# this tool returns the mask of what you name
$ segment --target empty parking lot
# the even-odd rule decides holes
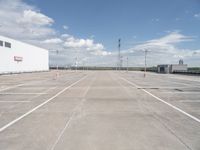
[[[163,150],[200,150],[200,78],[193,76],[173,75],[148,73],[145,79],[142,72],[106,71],[59,71],[59,75],[56,77],[56,71],[50,71],[50,72],[32,73],[0,76],[0,149],[5,150],[89,150]]]

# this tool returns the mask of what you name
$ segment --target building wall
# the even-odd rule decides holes
[[[185,64],[179,65],[181,64],[172,64],[170,67],[170,73],[173,73],[175,71],[187,71],[187,65]]]
[[[159,65],[157,66],[158,72],[159,73],[169,73],[169,65]]]
[[[49,54],[47,50],[31,45],[27,44],[8,38],[1,36],[0,37],[0,41],[4,41],[3,46],[0,46],[0,73],[9,73],[24,72],[41,71],[45,71],[49,70]],[[5,47],[5,41],[11,43],[11,48]]]

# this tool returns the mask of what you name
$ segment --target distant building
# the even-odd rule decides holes
[[[181,60],[183,59],[179,60],[179,64],[162,64],[157,66],[157,72],[160,73],[172,73],[178,71],[187,71],[187,64],[183,64],[183,60]]]
[[[168,64],[160,64],[162,65],[158,65],[157,68],[157,72],[160,73],[169,73],[170,71],[170,65]]]
[[[0,74],[9,73],[31,72],[38,71],[45,71],[49,70],[49,54],[48,50],[41,48],[28,44],[9,38],[2,36],[0,36]]]

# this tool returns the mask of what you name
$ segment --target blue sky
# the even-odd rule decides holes
[[[198,14],[200,11],[200,0],[172,0],[168,1],[164,0],[99,0],[58,0],[54,1],[44,0],[28,0],[27,2],[40,8],[43,13],[55,19],[56,23],[54,25],[55,28],[63,33],[62,26],[66,24],[69,28],[68,33],[69,33],[81,38],[86,38],[92,36],[99,42],[103,43],[107,49],[112,50],[116,49],[116,44],[117,38],[121,37],[123,42],[122,46],[126,48],[130,47],[135,42],[139,41],[143,41],[159,37],[166,34],[167,30],[168,31],[180,30],[184,34],[192,36],[200,36],[200,30],[199,28],[200,24],[200,20],[193,17],[194,14]],[[194,48],[198,48],[200,46],[195,44],[191,44]]]
[[[86,64],[94,65],[115,66],[117,53],[116,53],[118,37],[122,39],[122,55],[125,57],[130,56],[130,65],[135,66],[143,66],[143,52],[145,48],[150,51],[148,59],[150,66],[160,63],[176,63],[179,59],[183,59],[191,66],[200,66],[200,0],[110,0],[58,0],[54,1],[44,0],[4,0],[4,5],[8,5],[8,8],[2,6],[1,12],[8,10],[13,13],[11,15],[18,14],[19,18],[15,22],[11,21],[7,18],[1,17],[4,22],[8,22],[20,30],[24,30],[31,31],[29,35],[25,34],[18,37],[19,33],[13,34],[6,32],[3,24],[0,29],[0,33],[4,35],[50,49],[58,49],[62,51],[58,57],[51,51],[51,60],[52,64],[58,63],[63,64],[69,64],[73,65],[74,61],[74,57],[79,57],[80,65],[85,61]],[[160,58],[155,61],[156,56]],[[10,4],[14,6],[9,8]]]

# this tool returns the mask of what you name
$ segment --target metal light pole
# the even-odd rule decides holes
[[[147,53],[149,51],[145,50],[145,64],[144,73],[144,77],[146,77],[146,65],[147,65],[146,61]]]
[[[76,73],[77,71],[77,67],[78,63],[77,60],[78,58],[76,56],[75,61]]]
[[[55,80],[57,78],[59,74],[58,71],[58,63],[57,61],[56,68],[56,73]],[[55,52],[58,58],[59,50],[49,50],[49,52]]]
[[[58,61],[57,63],[57,68],[56,79],[59,75],[58,68]],[[59,53],[59,52],[60,51],[56,50],[57,58]]]
[[[118,70],[121,70],[121,55],[120,51],[121,45],[121,39],[119,39],[118,42]]]
[[[57,58],[58,56],[59,51],[57,50],[56,49]],[[58,61],[57,63],[57,73],[58,71]]]
[[[49,50],[49,52],[55,52],[58,58],[59,50]],[[56,65],[56,69],[58,72],[58,61]]]
[[[121,58],[120,61],[120,68],[123,69],[122,67],[123,65],[123,56],[119,57]]]
[[[129,67],[128,60],[128,55],[127,58],[127,73],[128,71],[128,65]]]

